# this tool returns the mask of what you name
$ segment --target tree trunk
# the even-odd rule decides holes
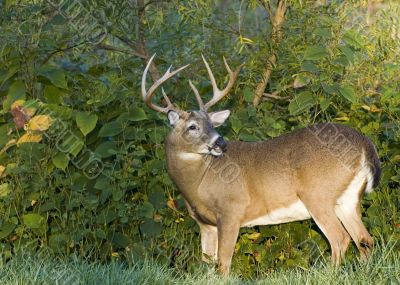
[[[272,25],[272,38],[273,46],[277,47],[281,40],[283,35],[281,28],[285,18],[286,8],[287,7],[286,0],[278,0],[277,7],[274,14],[269,6],[266,6],[270,4],[264,4],[266,11],[269,12],[270,18]],[[273,67],[276,63],[277,59],[276,53],[274,52],[268,57],[265,68],[262,74],[262,77],[260,81],[257,85],[254,93],[253,104],[254,106],[258,106],[261,100],[271,75]]]

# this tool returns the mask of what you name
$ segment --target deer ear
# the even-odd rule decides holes
[[[170,125],[174,127],[179,120],[180,118],[178,113],[176,112],[171,110],[171,111],[167,112],[169,113],[167,114]]]
[[[222,110],[224,111],[213,112],[208,114],[210,120],[214,127],[218,127],[222,125],[226,120],[229,116],[230,115],[230,111],[228,110]]]

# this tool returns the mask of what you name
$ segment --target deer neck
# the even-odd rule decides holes
[[[205,175],[207,174],[213,159],[211,156],[192,153],[183,151],[178,145],[174,145],[171,141],[166,141],[166,145],[167,165],[169,174],[172,179],[187,200],[188,199],[195,198],[196,195]]]

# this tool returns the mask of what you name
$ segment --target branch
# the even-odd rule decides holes
[[[46,56],[42,62],[42,64],[44,64],[48,62],[53,56],[59,53],[67,51],[84,44],[86,43],[85,41],[83,42],[77,43],[73,45],[65,47],[66,48],[59,48],[55,50],[54,50],[48,54]]]
[[[280,96],[276,95],[279,94],[279,91],[276,91],[270,94],[268,93],[263,93],[263,98],[264,96],[265,100],[272,99],[281,100],[290,101],[288,100],[292,97],[288,96]]]
[[[124,43],[125,44],[131,48],[135,50],[137,49],[137,43],[133,42],[129,39],[123,36],[119,35],[112,35],[114,36]]]
[[[99,49],[105,50],[118,52],[139,57],[143,59],[147,59],[149,58],[145,55],[140,53],[133,50],[127,50],[113,46],[107,44],[99,43],[101,44],[97,44],[95,47]]]
[[[281,40],[283,35],[281,30],[285,17],[286,9],[287,5],[286,4],[286,0],[278,0],[277,7],[273,14],[274,15],[270,14],[270,20],[272,24],[272,38],[273,46],[277,46]],[[256,87],[255,94],[253,100],[253,105],[258,106],[263,96],[266,87],[270,78],[273,68],[277,61],[277,57],[275,53],[272,53],[268,58],[265,68],[262,74],[262,78]],[[265,9],[270,13],[272,13],[272,9],[263,2]]]
[[[145,33],[144,29],[145,19],[145,10],[146,6],[145,5],[144,0],[137,0],[138,14],[138,22],[137,24],[139,28],[138,35],[138,43],[136,47],[136,51],[146,56],[145,63],[147,64],[150,57],[146,47]],[[156,81],[160,78],[160,74],[154,62],[150,63],[149,71],[153,81],[155,82]]]

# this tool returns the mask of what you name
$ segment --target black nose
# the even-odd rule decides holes
[[[221,150],[225,152],[227,148],[227,144],[223,138],[224,137],[217,137],[219,138],[215,141],[214,145],[215,143],[215,146],[219,147]]]

